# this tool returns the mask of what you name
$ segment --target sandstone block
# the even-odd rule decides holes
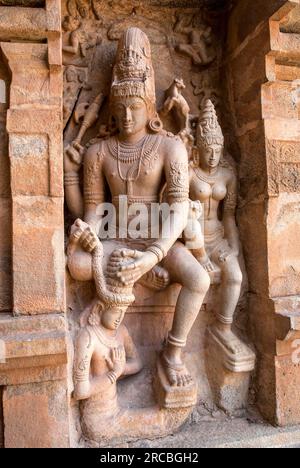
[[[250,363],[245,363],[245,368],[249,367],[251,371],[239,372],[233,372],[227,369],[224,364],[224,356],[219,345],[209,334],[207,338],[206,359],[206,369],[208,378],[214,399],[216,403],[222,410],[231,415],[238,411],[246,408],[248,404],[248,395],[251,373],[253,366],[255,359],[254,354]]]
[[[68,423],[68,403],[65,384],[65,381],[57,381],[5,387],[3,398],[3,406],[5,433],[5,447],[10,448],[66,448],[69,446]]]
[[[63,201],[59,199],[53,199],[41,197],[15,197],[13,204],[13,217],[14,221],[13,236],[13,251],[14,299],[14,313],[19,314],[27,314],[64,312],[65,307],[65,295],[64,280],[65,270],[64,247],[63,214]]]

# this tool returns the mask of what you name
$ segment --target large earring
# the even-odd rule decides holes
[[[88,321],[89,325],[94,326],[99,326],[101,322],[100,315],[103,310],[103,303],[102,305],[99,301],[97,304],[95,304],[88,318]]]
[[[152,119],[149,121],[148,126],[150,130],[154,133],[160,133],[163,129],[163,124],[161,120],[158,115],[157,113],[156,116]]]
[[[192,157],[193,165],[196,167],[198,167],[200,163],[200,152],[199,148],[198,148],[194,146],[192,150]]]

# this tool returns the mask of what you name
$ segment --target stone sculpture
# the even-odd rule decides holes
[[[166,93],[166,99],[163,108],[161,112],[162,117],[164,117],[174,109],[177,115],[176,116],[180,124],[181,130],[190,133],[189,119],[190,111],[190,107],[186,100],[182,94],[182,91],[186,88],[183,80],[176,78]]]
[[[190,165],[190,196],[192,200],[198,200],[204,205],[204,244],[205,248],[194,253],[207,272],[211,275],[214,283],[214,277],[221,269],[221,298],[216,320],[210,331],[211,336],[219,345],[225,354],[224,363],[229,370],[246,372],[254,369],[255,356],[251,349],[235,334],[232,328],[235,311],[241,294],[242,274],[239,262],[240,248],[239,234],[235,218],[237,202],[237,181],[236,176],[230,165],[224,160],[224,138],[217,117],[213,103],[208,99],[199,120],[197,135],[197,143],[199,154],[199,162]],[[219,217],[221,203],[223,203],[221,221]]]
[[[176,306],[172,328],[158,362],[157,390],[162,406],[182,408],[191,408],[196,402],[196,386],[190,373],[183,362],[182,355],[189,333],[201,308],[202,303],[210,285],[209,274],[183,244],[177,241],[188,223],[189,203],[188,154],[180,139],[164,131],[156,109],[155,87],[149,40],[143,32],[136,28],[129,28],[119,42],[116,64],[114,68],[110,100],[111,119],[113,135],[97,144],[90,147],[84,156],[84,196],[81,191],[79,177],[81,154],[74,156],[78,146],[77,141],[65,150],[65,188],[68,207],[73,215],[84,219],[85,225],[78,220],[73,228],[78,248],[68,248],[68,267],[73,278],[80,281],[94,280],[100,302],[102,292],[98,290],[94,270],[94,258],[99,242],[97,234],[102,229],[99,207],[110,197],[118,215],[123,215],[122,207],[125,196],[129,208],[141,203],[150,209],[152,203],[160,203],[160,195],[165,185],[166,200],[172,208],[167,218],[163,219],[156,238],[151,237],[154,226],[149,224],[139,240],[131,236],[130,225],[133,217],[126,214],[129,229],[123,232],[119,223],[116,238],[103,240],[103,253],[102,268],[108,287],[112,288],[116,300],[136,283],[145,280],[145,275],[153,272],[156,279],[161,277],[162,283],[177,283],[182,286]],[[169,429],[186,418],[186,410],[177,414]],[[164,226],[172,226],[169,236],[163,236]],[[156,410],[155,417],[162,418],[162,414]]]
[[[188,43],[179,44],[175,47],[177,51],[191,58],[194,65],[199,66],[206,66],[213,62],[216,57],[216,53],[212,44],[212,28],[203,24],[199,27],[194,27],[192,18],[188,25],[186,23],[186,14],[178,17],[176,24],[174,29],[175,33],[187,35],[188,39]]]

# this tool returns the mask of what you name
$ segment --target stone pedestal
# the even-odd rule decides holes
[[[170,385],[168,381],[160,357],[157,363],[157,372],[155,377],[154,386],[154,391],[156,396],[156,400],[161,408],[171,409],[182,408],[191,408],[197,404],[197,387],[195,383],[192,383],[187,386],[183,387],[175,387]]]
[[[254,354],[245,366],[246,371],[243,371],[243,366],[237,367],[229,363],[224,349],[221,343],[217,341],[213,335],[208,331],[207,335],[206,350],[206,369],[208,378],[215,402],[217,406],[228,414],[232,415],[248,407],[248,397],[251,374],[255,365],[255,356]]]

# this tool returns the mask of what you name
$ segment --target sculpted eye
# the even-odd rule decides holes
[[[142,106],[142,104],[138,103],[136,103],[132,105],[131,108],[133,110],[139,110]]]
[[[123,108],[120,104],[120,106],[115,106],[114,109],[115,112],[120,112],[124,109]]]

